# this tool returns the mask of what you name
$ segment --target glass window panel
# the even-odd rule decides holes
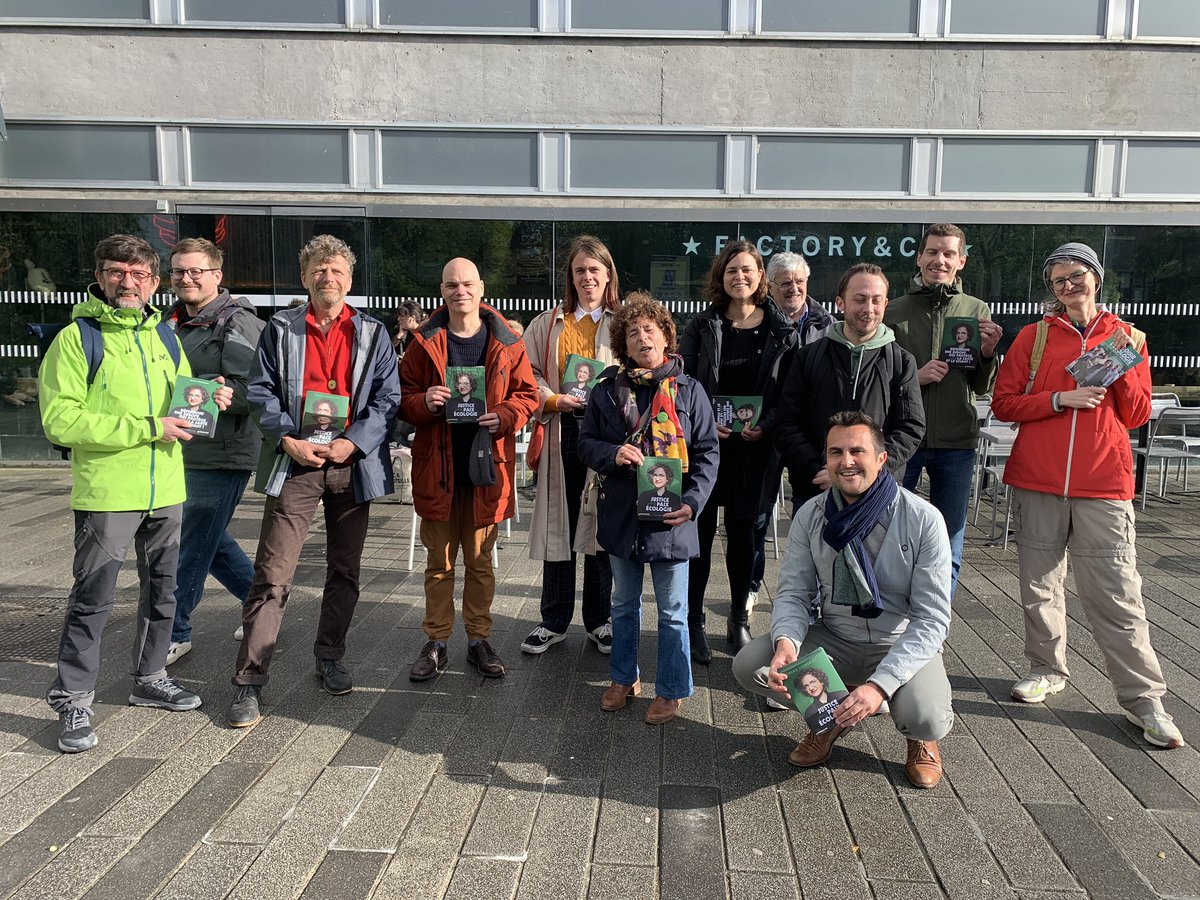
[[[198,237],[206,238],[214,242],[224,253],[222,286],[235,295],[244,294],[254,295],[271,294],[274,289],[272,221],[269,215],[237,215],[235,210],[228,213],[180,213],[178,232],[179,239]]]
[[[918,18],[918,0],[857,0],[853,3],[798,3],[793,0],[762,0],[762,27],[765,32],[895,33],[916,34]]]
[[[340,130],[244,128],[191,128],[190,135],[193,181],[199,183],[320,184],[349,184],[347,134]]]
[[[1200,38],[1200,5],[1193,0],[1140,0],[1136,33],[1139,37],[1146,36],[1183,37]]]
[[[761,137],[758,142],[756,189],[764,191],[783,190],[836,192],[847,191],[896,192],[908,190],[910,141],[906,139],[785,138]]]
[[[950,32],[956,34],[1083,35],[1103,35],[1106,0],[1006,0],[954,0],[951,10]]]
[[[573,188],[627,188],[713,191],[723,189],[724,136],[673,136],[651,135],[631,137],[612,135],[573,135],[570,139],[570,183]]]
[[[456,27],[478,27],[537,28],[537,0],[490,0],[484,4],[476,0],[440,0],[433,2],[426,0],[379,0],[380,21],[383,26]]]
[[[943,145],[941,188],[943,192],[990,193],[1009,193],[1088,194],[1092,192],[1095,145],[1091,140],[1042,140],[1030,141],[995,139],[945,139]]]
[[[82,19],[149,19],[149,0],[3,0],[0,4],[0,18],[59,18]]]
[[[1168,141],[1129,141],[1126,167],[1125,193],[1196,195],[1200,192],[1200,142]]]
[[[383,133],[382,144],[384,182],[390,184],[415,185],[476,185],[498,187],[536,187],[537,135],[457,132],[408,131]]]
[[[670,32],[691,31],[727,31],[727,18],[728,0],[604,0],[571,0],[571,25],[572,29],[619,30],[650,30]]]
[[[156,130],[151,126],[103,126],[8,123],[8,141],[0,143],[0,180],[52,180],[96,182],[157,182]]]
[[[248,3],[243,0],[185,0],[185,20],[189,22],[236,22],[259,23],[320,24],[344,25],[345,0],[254,0]]]
[[[356,216],[332,215],[327,217],[309,216],[271,216],[273,244],[275,290],[280,296],[277,301],[286,306],[292,299],[307,299],[308,293],[301,281],[299,254],[307,242],[317,235],[329,234],[345,242],[356,256],[356,262],[352,277],[351,296],[366,296],[370,282],[371,261],[368,247],[366,218]]]

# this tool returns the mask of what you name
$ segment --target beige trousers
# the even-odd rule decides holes
[[[1024,610],[1025,652],[1033,674],[1067,676],[1067,644],[1066,575],[1069,550],[1078,594],[1120,705],[1138,716],[1162,709],[1161,701],[1166,689],[1159,662],[1151,645],[1136,563],[1134,511],[1131,501],[1064,497],[1016,488],[1013,492],[1013,521],[1017,536],[1022,605]]]

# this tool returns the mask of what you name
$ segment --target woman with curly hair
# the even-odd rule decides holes
[[[658,725],[673,718],[682,700],[692,694],[686,595],[689,563],[700,551],[695,517],[704,507],[716,477],[718,454],[715,422],[708,395],[696,381],[685,374],[676,350],[675,324],[669,312],[646,293],[630,294],[613,320],[611,347],[619,365],[605,370],[590,397],[580,434],[579,453],[584,463],[604,479],[597,489],[597,534],[599,544],[608,552],[614,581],[612,604],[613,645],[610,661],[612,684],[601,699],[602,710],[613,711],[623,708],[629,697],[640,694],[638,655],[644,570],[649,565],[658,611],[658,645],[655,699],[646,714],[646,722]],[[683,474],[680,509],[667,513],[661,522],[640,521],[636,514],[638,466],[652,465],[655,457],[680,459]]]
[[[758,423],[737,433],[719,424],[720,468],[713,495],[699,517],[700,556],[689,576],[689,628],[693,660],[704,665],[712,659],[705,633],[704,599],[710,572],[710,551],[715,537],[718,508],[723,508],[727,540],[725,557],[732,601],[726,636],[735,652],[749,642],[749,600],[755,553],[765,539],[767,520],[779,490],[782,467],[780,454],[770,435],[776,424],[776,411],[786,367],[799,342],[794,327],[768,299],[768,286],[762,257],[752,242],[736,241],[727,244],[710,267],[706,294],[712,305],[689,322],[681,343],[685,371],[698,381],[709,396],[762,396],[762,409]]]

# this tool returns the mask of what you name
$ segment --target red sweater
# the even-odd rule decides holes
[[[1052,407],[1051,394],[1075,389],[1078,385],[1065,366],[1113,335],[1117,329],[1130,330],[1116,315],[1103,310],[1081,335],[1064,314],[1047,318],[1050,326],[1044,353],[1029,394],[1025,392],[1037,326],[1032,323],[1021,330],[1003,361],[995,385],[992,411],[998,419],[1020,423],[1020,428],[1004,473],[1004,482],[1012,486],[1067,497],[1131,500],[1135,494],[1129,431],[1148,422],[1151,410],[1151,382],[1147,347],[1140,349],[1143,361],[1108,387],[1101,405],[1091,410],[1067,408],[1057,414]]]

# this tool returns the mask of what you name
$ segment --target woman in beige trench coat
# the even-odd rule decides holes
[[[619,304],[619,278],[609,249],[597,238],[581,234],[568,248],[563,302],[536,317],[523,335],[538,387],[542,406],[536,416],[545,430],[543,448],[537,465],[537,487],[529,542],[531,559],[543,561],[541,620],[521,645],[524,652],[537,655],[564,639],[575,610],[576,572],[575,547],[585,552],[582,613],[585,632],[601,653],[609,654],[613,642],[610,621],[612,578],[608,555],[596,546],[594,516],[581,512],[581,497],[592,474],[579,460],[576,448],[585,402],[562,391],[567,358],[572,354],[601,361],[603,369],[615,363],[610,346],[609,325]]]

